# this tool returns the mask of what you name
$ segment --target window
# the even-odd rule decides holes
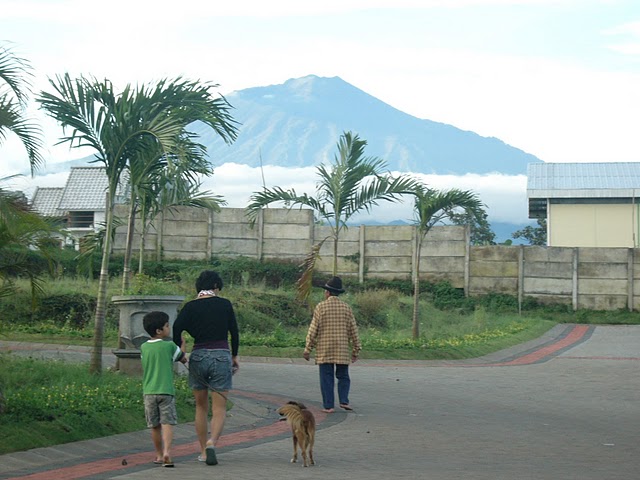
[[[69,213],[69,217],[68,228],[89,228],[93,226],[94,222],[94,211],[73,211]]]

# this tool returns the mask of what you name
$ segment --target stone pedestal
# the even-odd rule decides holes
[[[124,373],[134,375],[140,375],[142,371],[140,356],[140,346],[150,338],[144,329],[142,320],[144,315],[152,311],[162,311],[168,314],[171,330],[177,316],[178,310],[184,301],[185,296],[149,295],[132,295],[128,296],[112,296],[112,303],[119,308],[119,331],[118,348],[112,351],[117,358],[117,369]]]

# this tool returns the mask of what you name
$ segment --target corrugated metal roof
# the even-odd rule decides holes
[[[587,190],[627,190],[640,189],[640,162],[603,162],[599,163],[533,163],[528,165],[527,176],[527,189],[531,191],[542,190],[548,191]]]
[[[58,209],[59,204],[63,194],[64,189],[60,187],[46,187],[42,188],[38,187],[34,193],[32,204],[32,208],[39,214],[43,216],[50,217],[62,216],[63,212]]]

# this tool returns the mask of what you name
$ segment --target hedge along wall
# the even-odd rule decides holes
[[[517,295],[521,301],[526,297],[534,297],[544,303],[564,303],[576,309],[582,308],[603,310],[624,308],[640,310],[640,254],[638,249],[616,248],[587,248],[516,246],[469,246],[468,228],[456,226],[439,226],[432,229],[421,247],[420,278],[426,281],[449,281],[455,288],[463,288],[468,295],[499,293]],[[266,209],[259,215],[254,228],[250,228],[243,209],[224,208],[218,213],[187,207],[179,207],[155,219],[145,239],[145,251],[149,256],[173,259],[207,260],[214,256],[244,256],[256,259],[278,259],[301,263],[314,245],[331,235],[331,227],[315,224],[312,210]],[[416,229],[409,225],[395,226],[354,226],[342,231],[338,248],[338,274],[362,280],[368,278],[399,279],[414,278],[416,247]],[[333,241],[329,238],[323,244],[317,266],[319,273],[330,274],[332,270]],[[114,252],[123,253],[126,234],[125,226],[116,230]],[[124,218],[127,210],[119,206],[115,214]],[[134,238],[134,248],[137,253],[140,238],[138,234]]]

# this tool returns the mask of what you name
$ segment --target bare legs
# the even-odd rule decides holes
[[[165,424],[151,428],[151,434],[152,440],[156,454],[156,462],[162,462],[167,463],[171,462],[171,457],[170,453],[173,439],[173,425]]]
[[[212,408],[211,431],[211,436],[209,444],[215,446],[223,430],[226,418],[226,405],[227,391],[223,392],[212,392],[211,396],[212,398]]]
[[[196,403],[195,410],[195,426],[196,432],[201,449],[201,453],[204,457],[208,431],[207,421],[208,419],[208,390],[193,390],[194,398]]]
[[[195,418],[195,427],[203,458],[206,454],[205,449],[207,445],[211,445],[215,446],[223,430],[226,418],[226,405],[227,391],[221,392],[211,392],[211,410],[212,416],[210,424],[210,438],[208,434],[208,416],[209,392],[206,390],[193,390],[196,405]]]

